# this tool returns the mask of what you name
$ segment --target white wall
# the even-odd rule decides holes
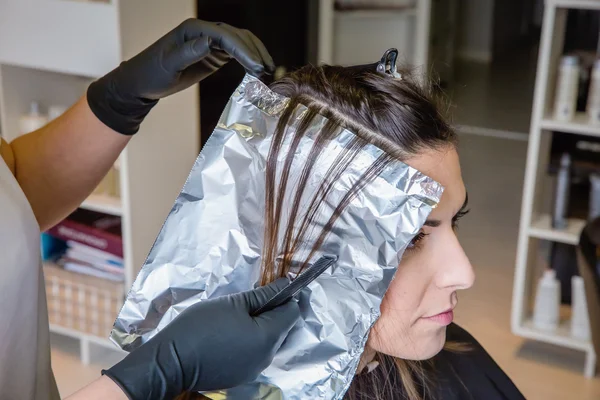
[[[334,23],[333,58],[335,64],[346,65],[368,64],[380,60],[385,51],[390,48],[396,48],[399,52],[398,64],[410,64],[414,62],[415,48],[415,13],[383,12],[381,13],[335,13]]]
[[[494,0],[460,0],[459,8],[458,41],[458,55],[460,58],[483,62],[490,62],[492,57],[492,38],[493,22]]]

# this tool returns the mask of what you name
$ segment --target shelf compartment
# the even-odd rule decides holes
[[[0,18],[0,63],[46,70],[88,77],[100,77],[118,65],[121,57],[119,37],[119,18],[117,5],[108,3],[49,0],[42,1],[17,1],[3,2]]]
[[[2,96],[6,101],[2,102],[2,119],[1,123],[3,136],[7,141],[11,141],[20,135],[19,126],[19,118],[30,110],[30,104],[35,101],[39,103],[41,113],[46,114],[49,106],[61,106],[67,108],[71,106],[84,95],[88,86],[93,80],[77,76],[29,68],[6,65],[0,65]]]
[[[570,333],[570,320],[562,321],[556,331],[545,331],[537,329],[534,325],[532,318],[529,318],[523,322],[516,333],[519,336],[529,339],[582,351],[588,352],[593,351],[591,340],[584,340],[573,337]]]
[[[116,216],[122,216],[123,212],[122,204],[120,198],[115,197],[102,194],[92,194],[81,204],[80,208],[103,213]]]
[[[589,119],[587,114],[582,112],[578,112],[571,121],[566,122],[555,120],[551,114],[548,114],[541,122],[541,129],[549,130],[591,136],[600,137],[600,125],[593,125],[589,123]]]
[[[74,339],[85,340],[108,349],[118,352],[127,353],[122,350],[116,345],[107,338],[100,337],[83,333],[74,329],[50,323],[49,328],[50,332],[63,336],[69,337]],[[83,363],[88,366],[89,361]]]
[[[110,281],[65,270],[51,263],[45,263],[44,268],[46,292],[50,324],[54,332],[78,338],[89,336],[99,338],[95,342],[102,344],[109,343],[107,338],[112,328],[115,318],[123,304],[124,287],[122,283]]]
[[[550,241],[573,245],[577,245],[579,242],[581,232],[585,225],[586,221],[579,219],[569,219],[567,228],[563,230],[554,229],[551,224],[551,219],[550,215],[543,215],[534,220],[529,228],[529,236]]]

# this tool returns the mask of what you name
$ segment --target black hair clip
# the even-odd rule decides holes
[[[396,78],[401,78],[401,75],[397,71],[396,63],[398,56],[398,50],[394,48],[389,48],[384,54],[381,59],[376,68],[378,72],[390,75]]]
[[[388,75],[395,78],[401,79],[401,75],[397,72],[396,63],[398,56],[398,50],[394,48],[389,48],[384,54],[379,62],[372,63],[368,64],[358,65],[346,67],[348,69],[353,70],[359,72],[367,70],[375,70],[380,73]]]

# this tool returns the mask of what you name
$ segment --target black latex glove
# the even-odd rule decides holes
[[[285,277],[269,285],[247,292],[200,302],[188,308],[145,344],[128,354],[124,360],[102,373],[114,380],[132,400],[161,399],[172,399],[184,391],[205,391],[230,388],[254,380],[271,362],[275,354],[300,316],[298,304],[293,300],[277,308],[254,317],[249,316],[289,283]]]
[[[188,19],[136,56],[122,63],[115,69],[89,86],[87,94],[87,100],[92,111],[105,125],[122,134],[131,135],[137,132],[142,121],[159,99],[185,89],[209,76],[233,58],[237,60],[249,73],[259,78],[266,74],[273,74],[275,67],[272,58],[261,41],[249,31],[233,27],[223,23],[208,22],[196,19]]]

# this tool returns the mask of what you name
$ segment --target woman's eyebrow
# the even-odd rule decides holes
[[[433,219],[429,219],[425,221],[424,226],[433,227],[438,227],[442,224],[442,220]],[[465,196],[465,199],[461,208],[453,219],[456,219],[460,214],[464,214],[468,205],[468,192]]]
[[[439,220],[426,220],[424,224],[424,226],[434,227],[438,227],[440,226],[442,222]]]

